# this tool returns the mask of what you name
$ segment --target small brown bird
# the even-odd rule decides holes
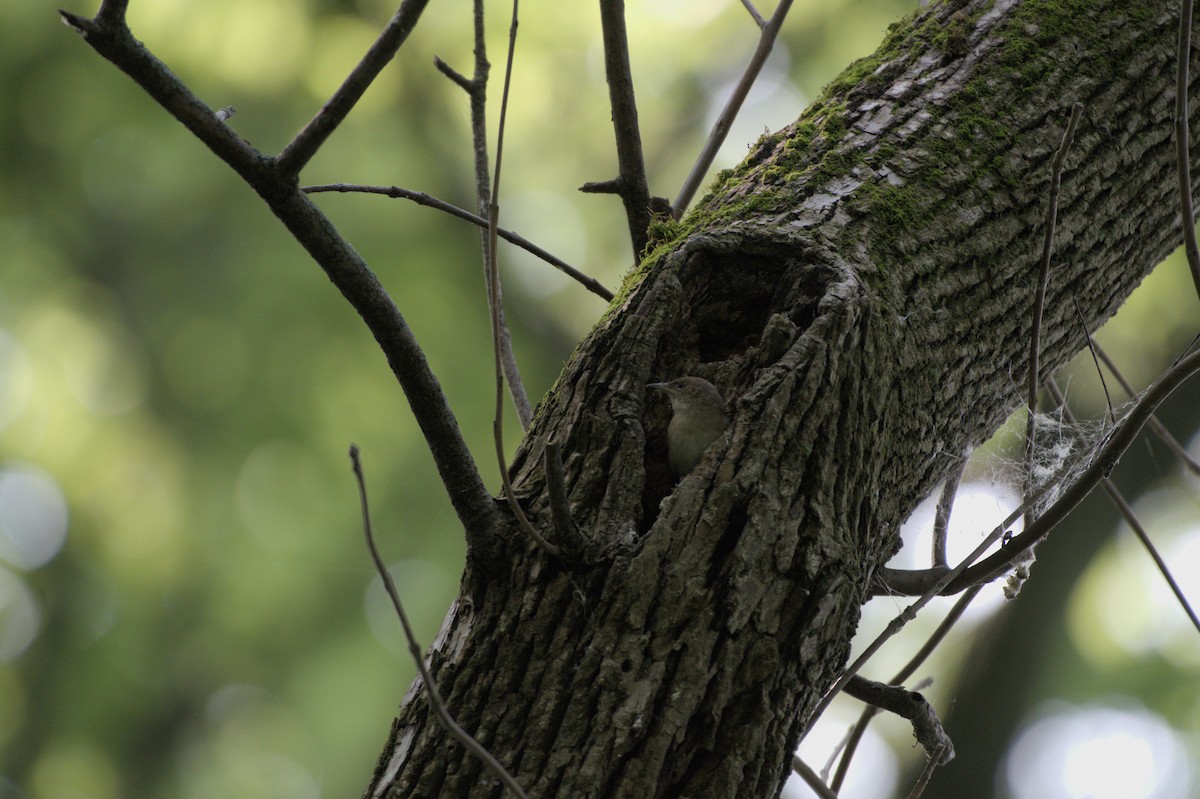
[[[724,401],[717,389],[708,381],[698,377],[686,376],[668,382],[652,383],[647,387],[664,392],[670,400],[673,414],[667,430],[668,463],[676,476],[682,476],[690,472],[697,464],[706,450],[726,428],[729,421]]]

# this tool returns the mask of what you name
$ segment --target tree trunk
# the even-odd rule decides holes
[[[495,546],[471,551],[461,593],[429,655],[450,711],[537,797],[774,797],[788,773],[790,754],[821,697],[841,673],[873,574],[898,548],[897,528],[912,508],[1015,410],[1023,393],[1051,166],[1073,101],[1086,106],[1065,167],[1041,344],[1043,375],[1064,364],[1180,239],[1172,133],[1176,14],[1174,2],[943,2],[893,27],[877,54],[851,66],[793,126],[760,139],[743,165],[721,176],[709,195],[683,223],[660,225],[653,249],[545,399],[512,467],[516,493],[547,538],[569,545],[551,526],[543,462],[545,442],[562,441],[571,507],[583,543],[567,558],[549,557],[513,528],[491,532]],[[406,696],[368,795],[497,797],[498,780],[439,727],[419,680]],[[665,403],[648,397],[645,384],[687,374],[708,377],[729,400],[732,422],[693,472],[674,484],[664,463]]]

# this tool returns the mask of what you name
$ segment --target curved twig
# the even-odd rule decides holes
[[[949,524],[952,507],[960,484],[966,469],[967,460],[965,456],[961,461],[959,467],[946,481],[943,487],[935,513],[931,544],[932,550],[931,559],[933,567],[948,567],[947,551]]]
[[[407,199],[421,205],[440,210],[450,215],[471,223],[483,229],[487,229],[488,221],[483,217],[423,192],[414,191],[395,186],[379,186],[358,184],[336,183],[307,186],[301,190],[309,194],[327,192],[358,193],[377,194],[393,198]],[[498,226],[497,233],[499,237],[529,252],[564,273],[590,291],[606,301],[613,300],[613,293],[596,280],[516,233]]]
[[[844,685],[844,692],[849,696],[902,717],[912,723],[914,735],[930,757],[939,756],[943,764],[955,758],[954,749],[934,709],[920,692],[906,690],[903,686],[880,683],[857,675]]]
[[[820,799],[837,799],[837,795],[823,782],[818,774],[794,753],[792,760],[792,770],[805,781],[808,786],[815,792]]]
[[[498,204],[508,103],[518,23],[518,0],[513,0],[512,13],[504,79],[502,90],[491,198],[488,208],[488,281],[490,302],[494,312],[494,325],[493,332],[496,337],[498,368],[502,368],[521,428],[527,431],[532,421],[532,405],[529,400],[516,362],[509,329],[504,318],[503,304],[497,259],[497,245],[499,209]],[[499,465],[503,473],[505,466],[503,462]]]
[[[561,549],[547,541],[530,521],[517,501],[509,476],[503,440],[503,398],[507,372],[504,367],[504,341],[507,337],[507,329],[503,323],[501,291],[496,256],[496,250],[499,208],[498,199],[500,185],[507,103],[510,86],[518,19],[518,0],[513,0],[511,23],[505,75],[502,92],[496,151],[496,164],[492,179],[491,198],[488,208],[487,280],[492,329],[496,391],[495,413],[493,423],[493,435],[499,470],[508,506],[524,531],[546,552],[555,556],[561,555]],[[507,381],[523,427],[527,430],[533,414],[520,382]]]
[[[390,574],[380,555],[374,539],[370,518],[366,487],[357,446],[352,444],[349,451],[353,471],[358,485],[363,528],[370,555],[403,628],[410,655],[414,661],[428,693],[430,704],[443,727],[469,751],[493,771],[505,786],[522,799],[527,799],[527,795],[516,780],[490,752],[456,722],[445,705],[421,650]]]
[[[1100,484],[1115,506],[1149,555],[1186,615],[1199,633],[1200,631],[1200,620],[1172,573],[1143,526],[1121,492],[1110,478],[1104,477]],[[1076,419],[1067,404],[1064,396],[1056,382],[1052,378],[1047,384],[1047,388],[1061,407],[1065,419],[1072,425],[1076,425]]]

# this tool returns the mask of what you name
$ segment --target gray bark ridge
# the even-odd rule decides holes
[[[722,175],[694,213],[658,240],[623,295],[579,349],[542,405],[512,468],[517,494],[544,530],[550,529],[541,459],[545,440],[562,442],[567,490],[585,549],[576,562],[555,561],[519,538],[499,562],[473,558],[431,658],[443,692],[458,719],[537,797],[774,797],[787,775],[791,750],[825,691],[841,673],[872,575],[899,547],[896,529],[906,514],[1020,403],[1051,161],[1073,101],[1086,107],[1065,171],[1041,352],[1048,374],[1085,345],[1077,305],[1089,331],[1100,325],[1180,240],[1172,147],[1175,10],[1172,2],[997,2],[943,2],[893,27],[877,55],[851,66],[796,123],[759,141],[743,165]],[[499,784],[437,728],[418,684],[406,699],[368,795],[500,796]],[[729,401],[732,422],[692,473],[673,483],[665,467],[665,408],[648,400],[645,384],[686,374],[708,378]]]

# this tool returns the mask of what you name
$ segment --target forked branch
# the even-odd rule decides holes
[[[123,3],[105,3],[94,20],[60,11],[63,21],[79,32],[93,49],[132,78],[139,86],[245,180],[256,191],[294,237],[305,248],[364,321],[379,344],[404,391],[434,459],[439,474],[471,545],[494,545],[491,535],[505,523],[484,485],[441,388],[409,326],[373,272],[328,219],[297,186],[293,174],[240,138],[125,27],[121,11]]]

